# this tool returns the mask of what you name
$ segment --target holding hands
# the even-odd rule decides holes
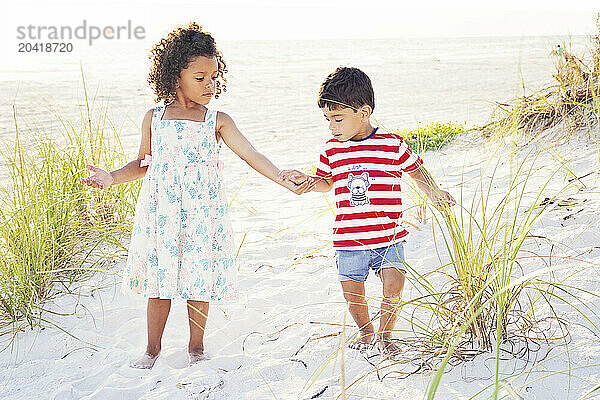
[[[312,191],[314,187],[317,182],[317,179],[312,177],[297,170],[282,170],[279,174],[279,178],[283,181],[284,186],[293,192],[299,195],[305,193]]]

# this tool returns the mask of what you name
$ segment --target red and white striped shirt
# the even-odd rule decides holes
[[[376,128],[369,137],[359,140],[340,141],[335,138],[328,140],[317,167],[316,176],[333,180],[335,199],[338,212],[335,219],[333,233],[333,247],[338,250],[348,250],[371,249],[388,246],[402,240],[408,233],[401,225],[402,212],[401,189],[401,180],[402,172],[412,172],[421,166],[423,161],[406,143],[399,135]]]

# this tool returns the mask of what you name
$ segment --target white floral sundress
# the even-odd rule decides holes
[[[219,158],[219,147],[215,134],[217,111],[207,110],[204,122],[185,120],[162,120],[166,106],[161,105],[154,108],[151,125],[151,156],[142,161],[149,165],[137,200],[128,257],[124,271],[121,291],[128,295],[142,295],[146,298],[176,299],[220,302],[237,298],[235,255],[228,205],[222,182]]]

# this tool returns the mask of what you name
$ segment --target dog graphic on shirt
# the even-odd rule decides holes
[[[353,206],[358,206],[370,204],[370,200],[367,196],[368,187],[371,185],[369,181],[369,176],[367,172],[365,172],[360,175],[356,175],[356,176],[351,173],[348,175],[348,179],[347,186],[349,189],[351,194],[350,205]]]

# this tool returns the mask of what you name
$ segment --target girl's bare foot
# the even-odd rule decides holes
[[[208,359],[207,355],[204,353],[203,349],[197,349],[193,350],[189,350],[189,364],[190,366],[202,361],[204,361]]]
[[[154,355],[147,351],[140,358],[132,362],[131,361],[130,367],[132,368],[143,369],[151,369],[153,366],[160,353],[160,351],[158,352]]]

